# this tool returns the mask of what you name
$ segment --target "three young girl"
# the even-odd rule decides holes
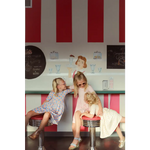
[[[48,122],[51,124],[58,124],[63,114],[64,110],[64,101],[66,94],[67,94],[73,91],[72,89],[67,89],[65,81],[61,78],[55,78],[52,83],[53,91],[51,91],[46,99],[41,106],[38,107],[28,112],[26,116],[25,117],[25,128],[26,128],[30,118],[33,116],[41,114],[45,113],[44,114],[44,115],[41,123],[39,127],[34,133],[29,136],[32,139],[34,139],[38,137],[41,130],[43,130],[45,126],[46,126]]]
[[[114,131],[116,128],[116,131],[120,138],[120,142],[119,146],[120,148],[124,146],[125,139],[119,127],[118,126],[119,123],[125,122],[125,118],[120,115],[115,111],[110,109],[104,108],[102,108],[102,106],[101,102],[99,98],[91,86],[87,84],[87,79],[83,73],[78,71],[74,76],[73,81],[74,85],[69,87],[71,88],[69,89],[65,89],[67,88],[65,82],[62,78],[58,78],[54,79],[52,85],[54,90],[50,92],[47,98],[42,105],[28,112],[26,116],[25,117],[25,127],[26,127],[31,117],[37,115],[45,113],[44,114],[43,119],[39,127],[33,134],[29,136],[32,140],[38,137],[41,130],[45,129],[44,128],[47,124],[49,122],[52,124],[58,124],[61,118],[64,111],[64,100],[66,95],[74,90],[74,97],[78,97],[77,103],[73,118],[72,127],[74,138],[69,148],[70,149],[74,149],[78,147],[79,147],[79,143],[81,142],[80,132],[80,128],[82,124],[82,116],[84,115],[92,118],[96,113],[96,115],[101,117],[100,125],[101,127],[101,133],[99,137],[104,138],[111,135]]]

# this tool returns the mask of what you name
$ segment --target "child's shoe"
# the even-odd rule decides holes
[[[125,142],[125,137],[123,140],[119,140],[119,142],[120,142],[118,147],[121,148],[124,146]]]

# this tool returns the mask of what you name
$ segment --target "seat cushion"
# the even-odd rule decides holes
[[[41,115],[37,115],[30,118],[32,120],[42,120],[43,118],[43,114],[39,114]]]
[[[88,118],[90,117],[83,116],[82,119],[85,120],[101,120],[101,118],[97,116],[92,117],[94,118]]]

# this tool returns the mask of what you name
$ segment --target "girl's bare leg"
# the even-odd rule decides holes
[[[122,117],[121,121],[119,122],[121,123],[125,123],[125,117]]]
[[[80,117],[81,113],[80,111],[76,111],[75,114],[75,129],[73,135],[74,133],[74,137],[79,138],[80,138],[80,131],[81,125],[81,121]],[[77,139],[73,139],[72,143],[76,144],[76,146],[79,142]],[[75,147],[71,145],[70,148]]]
[[[124,140],[124,137],[119,127],[119,125],[116,129],[116,131],[120,139],[120,140]]]
[[[75,127],[75,123],[72,123],[72,128],[73,136],[75,137],[76,130]]]
[[[32,116],[39,115],[41,113],[37,113],[31,110],[31,111],[28,112],[25,117],[25,128],[26,130],[27,125],[29,121],[29,120]]]
[[[51,116],[50,112],[45,112],[45,115],[44,113],[42,121],[38,129],[38,131],[39,131],[43,130],[46,125],[47,125],[48,121]]]
[[[51,116],[50,112],[45,112],[43,116],[43,118],[40,125],[36,131],[32,134],[30,136],[31,139],[33,139],[37,138],[41,130],[43,130],[46,125],[47,125],[48,121]]]

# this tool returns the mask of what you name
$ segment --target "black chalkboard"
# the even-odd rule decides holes
[[[107,45],[107,69],[125,69],[125,45]]]
[[[28,79],[32,79],[36,78],[42,74],[45,68],[46,64],[46,60],[43,52],[38,47],[34,46],[25,46],[25,78]]]

